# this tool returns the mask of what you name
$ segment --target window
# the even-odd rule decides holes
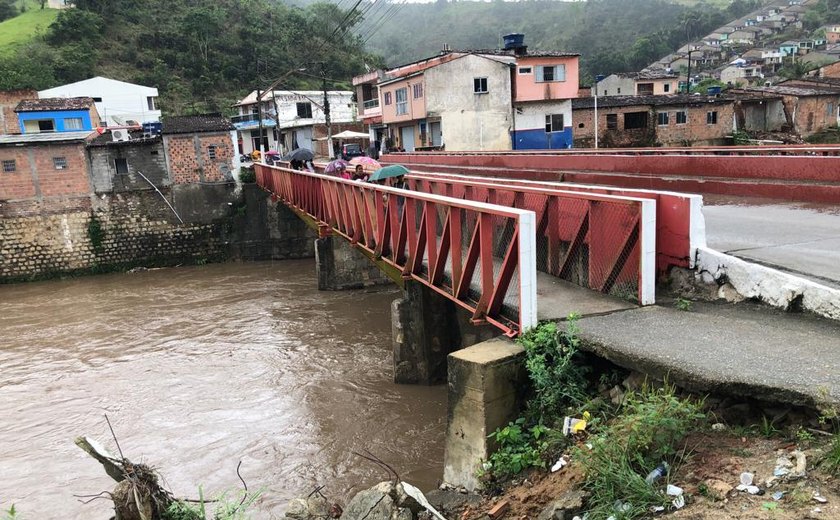
[[[677,111],[676,114],[676,124],[680,125],[681,124],[686,124],[687,122],[687,113],[684,111]]]
[[[159,155],[158,151],[156,150],[152,150],[150,153],[150,155],[155,156]]]
[[[547,114],[545,117],[545,129],[546,133],[556,132],[560,132],[564,130],[564,114]]]
[[[618,128],[618,118],[617,114],[606,114],[607,129],[612,130],[614,130]]]
[[[654,95],[654,83],[638,83],[637,86],[637,95]]]
[[[421,84],[417,84],[413,85],[413,96],[415,99],[424,97],[423,96],[423,85]]]
[[[486,76],[481,78],[474,78],[474,93],[479,94],[488,93],[488,84]]]
[[[663,89],[665,93],[666,93],[670,92],[671,83],[666,83],[663,85]]]
[[[831,117],[834,115],[834,104],[832,103],[828,103],[827,106],[827,114],[830,118]]]
[[[83,130],[83,122],[82,118],[64,118],[64,124],[65,130]]]
[[[648,127],[648,111],[642,112],[635,112],[625,113],[624,118],[624,130],[637,129],[642,129]]]
[[[620,95],[621,93],[621,89],[619,86],[617,89],[617,94]]]
[[[396,103],[396,115],[404,115],[408,113],[407,88],[400,88],[395,91]]]
[[[312,117],[312,108],[311,103],[307,102],[296,102],[297,117],[307,119]]]
[[[11,173],[16,171],[16,161],[14,160],[3,160],[2,163],[2,169],[4,173]]]
[[[544,82],[565,81],[565,65],[556,65],[552,66],[537,66],[537,75],[536,82]]]
[[[660,126],[667,126],[669,123],[669,113],[667,112],[661,112],[657,113],[657,124]]]
[[[39,132],[50,132],[54,131],[54,120],[50,119],[48,120],[39,120],[37,123]]]
[[[717,124],[718,115],[717,111],[711,111],[707,112],[707,124],[709,125],[713,125]]]
[[[147,96],[147,102],[148,110],[152,111],[156,111],[157,109],[157,97],[153,96],[149,96],[148,98]]]
[[[208,156],[210,160],[216,160],[217,158],[217,148],[215,145],[212,145],[208,146]]]
[[[532,67],[519,67],[518,71],[520,75],[528,75],[532,74]]]
[[[93,101],[97,103],[101,103],[102,102],[102,98],[100,97],[92,97]]]
[[[387,105],[391,105],[392,103],[392,96],[391,92],[385,92],[384,95],[384,104]]]
[[[54,167],[57,170],[63,170],[67,168],[67,162],[66,157],[61,156],[59,157],[53,157],[53,161]]]
[[[128,174],[129,172],[128,168],[127,159],[123,158],[115,158],[114,160],[116,172],[118,174]]]

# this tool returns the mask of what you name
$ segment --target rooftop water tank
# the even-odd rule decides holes
[[[525,35],[520,33],[512,33],[503,36],[504,46],[505,49],[515,49],[524,46],[524,39]]]

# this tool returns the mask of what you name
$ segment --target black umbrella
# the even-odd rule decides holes
[[[298,148],[293,151],[283,158],[284,161],[299,161],[303,162],[307,161],[311,161],[314,159],[314,155],[312,151],[308,149],[304,148]]]

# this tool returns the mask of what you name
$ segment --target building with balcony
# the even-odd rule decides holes
[[[285,154],[296,148],[307,148],[321,156],[327,156],[329,151],[326,139],[326,120],[324,112],[324,91],[298,91],[276,90],[270,93],[263,93],[261,104],[257,106],[257,94],[255,90],[235,105],[239,114],[232,117],[231,121],[238,131],[240,153],[249,154],[256,149],[270,150],[275,149]],[[330,107],[330,116],[333,135],[345,130],[362,131],[362,125],[358,117],[352,91],[327,91],[327,97]],[[262,135],[260,130],[262,119]]]

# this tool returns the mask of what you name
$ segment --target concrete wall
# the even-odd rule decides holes
[[[608,76],[597,84],[597,90],[598,96],[635,95],[635,79],[614,74],[613,74]]]
[[[736,106],[736,112],[738,124],[738,129],[750,131],[781,131],[786,124],[786,120],[783,103],[779,100],[769,99],[760,103],[753,102],[749,103],[742,103],[740,107]]]
[[[150,140],[113,143],[103,146],[88,147],[87,152],[90,168],[90,173],[95,193],[118,192],[134,190],[146,190],[152,188],[138,173],[144,174],[156,187],[170,186],[171,182],[166,166],[166,161],[162,142],[160,138]],[[115,163],[116,159],[125,159],[128,167],[128,174],[117,174]]]
[[[559,57],[519,56],[516,61],[517,72],[515,76],[516,85],[515,89],[516,95],[515,102],[567,99],[576,98],[579,84],[579,60],[578,56]],[[564,81],[541,82],[537,81],[537,66],[561,65],[565,66],[565,77]],[[524,67],[531,67],[532,74],[520,74],[518,70]]]
[[[447,150],[511,150],[510,131],[513,123],[511,104],[510,67],[505,63],[473,55],[468,55],[428,70],[425,74],[426,88],[426,108],[430,117],[440,117],[443,141]],[[487,78],[488,92],[480,95],[474,92],[474,78]]]
[[[329,236],[315,240],[315,248],[316,268],[319,290],[337,290],[358,289],[378,285],[389,285],[393,283],[374,263],[342,237],[335,237]]]
[[[573,147],[573,118],[571,100],[559,100],[558,101],[517,104],[515,111],[514,149],[518,150],[533,149],[564,149]],[[564,126],[562,130],[550,133],[546,132],[546,116],[552,114],[562,114],[564,119]]]

